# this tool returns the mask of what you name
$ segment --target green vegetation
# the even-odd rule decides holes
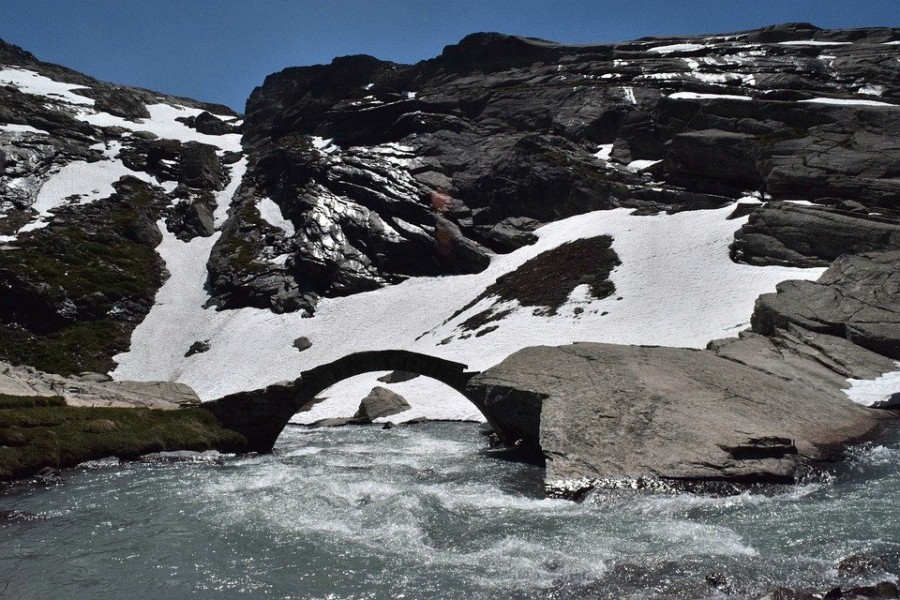
[[[96,372],[105,372],[114,367],[111,356],[117,352],[128,347],[130,341],[131,325],[110,319],[76,322],[46,335],[35,335],[25,329],[19,328],[0,327],[0,351],[5,359],[17,364],[26,364],[46,372],[68,375],[87,371]]]
[[[131,331],[147,312],[162,281],[161,261],[154,249],[159,240],[153,194],[142,184],[92,205],[60,209],[50,226],[22,236],[14,249],[0,252],[0,276],[6,288],[4,296],[0,301],[0,358],[19,364],[28,364],[45,371],[63,374],[91,371],[105,372],[114,366],[110,357],[128,348]]]
[[[532,258],[514,271],[501,276],[484,291],[487,296],[495,295],[504,300],[518,300],[521,305],[543,307],[546,315],[554,315],[576,287],[588,283],[593,297],[600,299],[610,296],[615,290],[615,286],[608,278],[613,268],[621,263],[612,247],[612,238],[608,236],[598,236],[570,242]]]
[[[240,275],[250,275],[262,273],[267,267],[256,259],[263,247],[263,242],[253,235],[245,235],[239,230],[226,229],[217,243],[217,247],[221,247],[221,255],[228,257],[228,264],[231,269]],[[246,202],[240,208],[238,212],[241,222],[251,225],[256,229],[265,229],[271,227],[262,219],[257,208],[253,202]]]
[[[202,451],[212,449],[228,452],[242,451],[247,441],[235,432],[222,428],[210,412],[197,408],[165,411],[142,408],[94,408],[68,407],[60,397],[19,397],[0,395],[0,480],[25,478],[45,467],[63,468],[109,456],[130,459],[152,452],[179,450]]]
[[[480,295],[452,315],[448,321],[463,313],[485,298],[497,297],[499,301],[517,300],[521,306],[536,306],[542,315],[553,316],[577,286],[587,283],[593,297],[599,299],[605,298],[615,293],[615,286],[609,279],[611,271],[621,262],[612,247],[612,236],[596,236],[567,243],[539,255],[527,261],[516,270],[501,276]],[[500,320],[511,313],[511,309],[497,311],[492,307],[469,318],[460,325],[463,330],[471,331],[491,322]]]
[[[592,182],[601,185],[606,185],[613,181],[608,172],[601,168],[595,168],[586,164],[583,162],[574,160],[570,155],[555,149],[549,148],[543,148],[540,155],[547,162],[565,169],[569,172],[577,176],[578,179]]]
[[[146,268],[148,264],[152,265],[157,261],[156,254],[151,247],[98,232],[90,233],[73,226],[52,229],[50,235],[35,236],[20,243],[20,250],[0,253],[0,268],[14,269],[22,276],[42,282],[48,287],[46,292],[50,299],[75,298],[94,293],[101,293],[110,304],[127,296],[143,294],[149,288],[154,288],[159,279],[158,272]]]

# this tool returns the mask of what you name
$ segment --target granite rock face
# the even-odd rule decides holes
[[[368,422],[371,422],[378,418],[394,415],[409,409],[410,405],[402,396],[384,387],[377,386],[361,401],[359,409],[353,418],[361,418]]]
[[[841,337],[881,355],[900,360],[900,250],[891,252],[843,256],[834,262],[817,282],[799,281],[786,281],[777,286],[777,293],[760,295],[751,321],[753,330],[764,335],[770,335],[793,324],[811,331]]]
[[[705,479],[790,481],[803,460],[827,458],[841,444],[860,439],[877,430],[881,418],[877,412],[853,404],[837,390],[811,389],[768,373],[724,359],[708,351],[670,348],[583,343],[557,347],[535,347],[522,350],[473,379],[470,386],[484,392],[485,408],[503,423],[510,413],[503,405],[513,397],[530,397],[536,400],[529,408],[539,411],[539,436],[524,441],[539,443],[547,462],[547,482],[581,479],[634,479],[644,477],[671,479]],[[510,418],[530,437],[535,433],[533,423],[527,430],[514,412]]]
[[[900,78],[895,67],[896,29],[822,30],[807,24],[792,24],[752,31],[692,38],[650,38],[618,44],[567,46],[546,41],[491,33],[472,34],[433,59],[409,66],[362,56],[341,57],[326,65],[291,68],[269,76],[250,96],[243,131],[250,162],[244,203],[255,205],[268,199],[292,226],[275,231],[249,209],[233,211],[219,246],[231,257],[239,239],[259,238],[229,270],[211,263],[213,298],[219,306],[266,305],[264,296],[294,294],[295,298],[278,309],[314,311],[315,298],[369,290],[414,276],[477,272],[485,268],[491,252],[507,252],[534,242],[533,230],[540,224],[589,211],[625,206],[651,212],[719,207],[751,193],[765,200],[802,200],[837,208],[850,201],[866,214],[877,211],[888,224],[833,213],[811,214],[776,209],[757,216],[735,244],[735,258],[756,264],[825,265],[842,252],[868,252],[894,243],[900,157]],[[273,269],[265,264],[283,253],[289,257],[283,268]],[[835,229],[835,240],[820,242],[819,230]],[[810,234],[796,234],[793,224],[810,227]]]
[[[735,240],[730,247],[732,258],[737,261],[755,265],[784,265],[804,267],[828,266],[841,255],[883,251],[900,249],[900,222],[882,220],[883,216],[876,212],[870,212],[864,208],[858,212],[813,206],[805,206],[783,203],[769,203],[750,214],[748,221],[735,235]]]

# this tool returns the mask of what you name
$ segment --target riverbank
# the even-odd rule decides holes
[[[58,396],[13,396],[0,394],[0,481],[29,478],[47,467],[57,469],[72,467],[84,462],[114,456],[127,460],[155,452],[178,450],[241,452],[247,443],[238,433],[222,428],[210,412],[197,408],[186,408],[175,410],[111,407],[82,407],[68,406],[63,398]]]

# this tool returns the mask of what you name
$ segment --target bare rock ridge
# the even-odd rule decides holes
[[[320,297],[354,294],[416,277],[482,271],[492,256],[533,243],[538,225],[596,209],[635,207],[641,214],[719,207],[751,194],[770,203],[755,213],[733,243],[732,259],[752,264],[827,265],[840,254],[896,249],[900,115],[900,82],[895,65],[898,29],[824,30],[805,24],[790,24],[751,31],[689,38],[652,38],[612,44],[568,46],[547,41],[490,33],[472,34],[432,59],[405,66],[366,56],[341,57],[326,65],[290,68],[271,75],[250,95],[244,122],[225,107],[104,83],[60,66],[43,63],[21,48],[0,43],[0,66],[16,75],[0,91],[0,244],[26,251],[1,253],[0,277],[15,299],[34,298],[46,319],[28,317],[21,301],[0,308],[0,358],[37,361],[42,369],[69,373],[112,368],[111,357],[126,348],[132,327],[142,320],[166,274],[152,250],[160,241],[151,231],[160,217],[181,241],[221,232],[207,264],[210,304],[220,308],[254,307],[312,314]],[[74,197],[50,218],[37,201],[42,185],[64,168],[116,160],[139,180],[116,182],[119,197],[113,206],[92,202],[113,191]],[[72,258],[59,252],[89,220],[111,224],[98,238],[119,237],[119,220],[133,218],[135,234],[114,245],[95,244],[80,262],[108,272],[101,298],[50,274],[46,262],[18,258],[45,254],[66,267]],[[241,153],[216,141],[242,131],[248,167],[224,224],[215,223],[216,194],[233,174]],[[177,115],[174,122],[205,137],[202,142],[158,136],[143,124],[157,118],[160,106]],[[49,96],[27,92],[42,77],[56,82]],[[36,290],[36,279],[54,280],[49,289]],[[129,286],[119,285],[111,275],[123,271]],[[145,257],[126,266],[122,255]],[[88,349],[72,359],[76,344]]]
[[[791,24],[744,32],[688,38],[651,38],[615,44],[570,46],[527,38],[487,33],[470,35],[435,58],[408,66],[364,56],[341,57],[326,65],[289,68],[268,77],[249,97],[243,139],[250,158],[248,179],[210,264],[214,297],[220,306],[256,306],[313,312],[317,296],[349,294],[391,284],[412,276],[474,272],[485,268],[490,252],[507,252],[532,242],[536,225],[588,211],[623,206],[653,212],[718,207],[750,193],[767,200],[807,201],[831,210],[769,208],[753,218],[734,244],[733,259],[754,264],[826,265],[841,253],[896,248],[900,152],[900,82],[895,59],[900,30],[890,29],[823,30],[807,24]],[[257,204],[271,200],[292,227],[280,229],[258,217]],[[276,255],[288,256],[282,264],[272,264]]]

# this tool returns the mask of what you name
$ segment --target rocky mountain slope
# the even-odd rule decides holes
[[[231,123],[237,117],[227,108],[100,82],[62,67],[39,62],[28,53],[0,41],[0,245],[0,288],[4,289],[0,310],[0,344],[4,358],[55,372],[108,371],[114,366],[111,356],[128,348],[131,331],[147,314],[166,275],[165,265],[154,249],[162,239],[157,222],[164,219],[167,228],[181,236],[211,235],[216,192],[223,189],[229,167],[240,155],[240,137]]]
[[[612,45],[574,46],[495,34],[473,34],[435,58],[409,67],[362,56],[340,58],[326,66],[291,68],[269,76],[248,100],[244,142],[250,158],[249,181],[214,253],[211,269],[214,298],[223,306],[267,306],[314,311],[314,295],[343,295],[387,285],[410,276],[480,272],[494,252],[505,253],[532,242],[538,225],[593,210],[630,206],[645,213],[720,207],[748,194],[769,200],[804,200],[827,206],[850,220],[841,228],[855,230],[818,245],[786,228],[817,218],[790,214],[777,223],[759,216],[734,242],[734,258],[753,264],[826,265],[844,250],[885,248],[897,228],[869,224],[869,212],[892,217],[897,204],[900,124],[896,32],[889,30],[822,31],[808,25],[791,25],[737,34],[686,39],[650,39]],[[291,223],[291,228],[272,227],[251,208],[272,201]],[[273,278],[280,278],[293,303],[271,292]],[[284,264],[271,265],[271,256],[285,256]],[[252,239],[250,248],[233,242]]]
[[[0,43],[0,359],[57,373],[110,372],[117,379],[179,381],[193,386],[203,400],[296,377],[300,372],[353,351],[401,347],[487,368],[525,346],[583,341],[699,347],[749,328],[755,300],[784,280],[816,280],[833,260],[848,254],[834,280],[881,282],[889,287],[835,303],[830,287],[810,311],[799,310],[794,290],[820,284],[785,283],[755,316],[752,328],[765,336],[790,324],[850,339],[892,359],[898,358],[897,304],[889,259],[878,258],[900,243],[900,30],[825,30],[794,24],[732,34],[575,46],[497,34],[474,34],[417,65],[399,65],[364,56],[337,58],[329,65],[291,68],[269,76],[251,95],[244,118],[222,107],[104,83],[37,59],[19,48]],[[389,386],[413,401],[404,417],[479,418],[467,401],[419,378]],[[351,414],[374,381],[340,383],[302,419]],[[871,377],[890,369],[890,361],[867,373]]]

